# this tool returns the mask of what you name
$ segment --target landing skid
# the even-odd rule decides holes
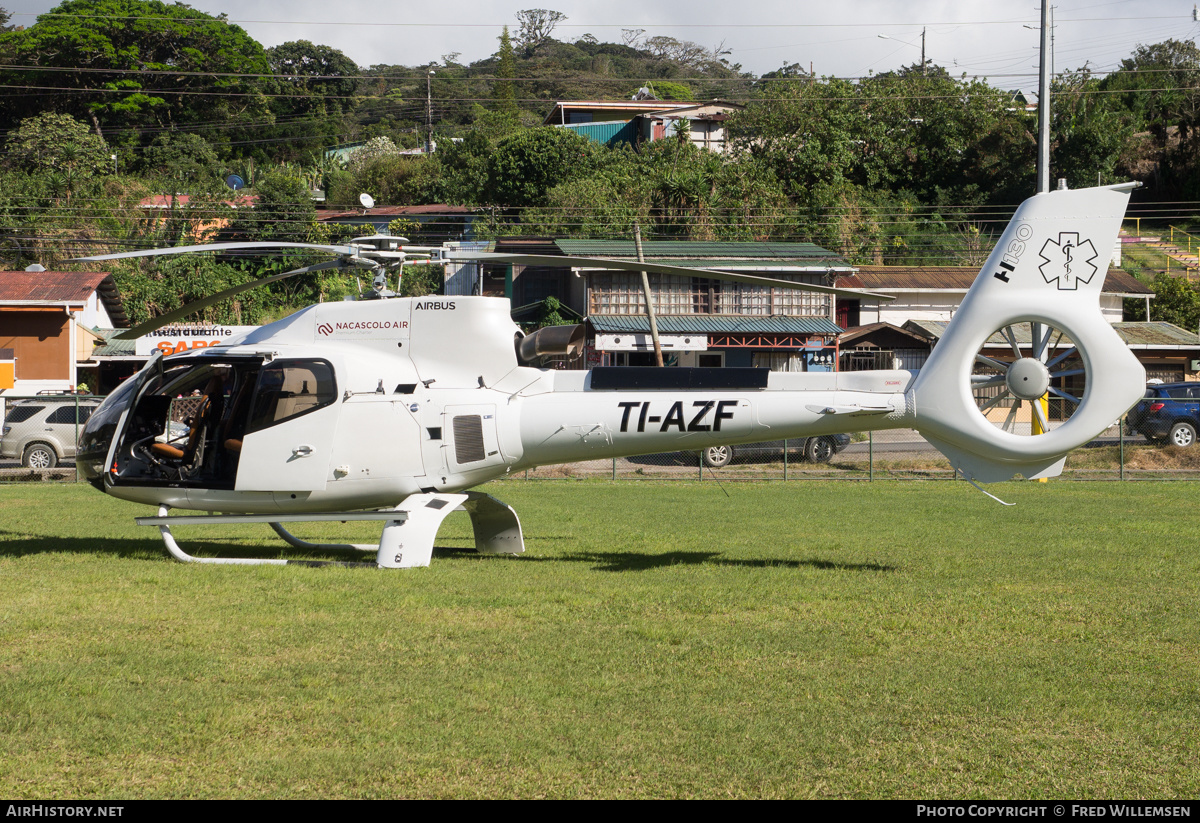
[[[156,517],[136,518],[136,524],[158,526],[170,556],[182,562],[228,565],[252,565],[325,564],[321,561],[304,561],[275,558],[218,558],[194,557],[181,549],[170,530],[173,525],[268,523],[288,545],[305,550],[376,552],[375,564],[334,564],[339,565],[371,565],[383,568],[409,568],[429,566],[436,535],[445,517],[454,511],[465,510],[471,518],[477,552],[492,554],[519,554],[524,552],[523,536],[519,520],[513,509],[490,495],[477,492],[452,494],[424,493],[410,496],[394,509],[380,511],[289,514],[248,514],[169,516],[170,506],[160,505]],[[312,543],[295,537],[281,524],[294,522],[373,521],[385,522],[379,544]]]

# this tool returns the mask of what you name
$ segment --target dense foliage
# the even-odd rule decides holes
[[[0,176],[0,249],[8,266],[57,265],[82,252],[190,242],[221,236],[325,240],[336,230],[315,223],[310,191],[324,189],[328,206],[354,208],[365,191],[381,206],[444,203],[478,207],[479,234],[629,237],[636,224],[650,238],[811,240],[855,262],[970,263],[983,256],[999,213],[1033,191],[1036,119],[1018,94],[926,64],[855,80],[814,77],[794,63],[756,78],[712,48],[630,29],[618,45],[585,34],[572,43],[556,39],[563,14],[545,9],[527,9],[497,35],[497,53],[466,64],[450,53],[438,65],[359,67],[336,48],[301,40],[266,49],[224,18],[160,0],[67,0],[23,30],[0,25],[3,83],[28,90],[0,98],[0,126],[7,136]],[[1139,47],[1105,78],[1084,70],[1062,72],[1055,80],[1051,173],[1075,186],[1133,178],[1153,185],[1155,200],[1200,201],[1200,49],[1190,42],[1168,41]],[[727,124],[728,152],[718,155],[674,139],[611,149],[541,123],[555,99],[627,99],[634,96],[671,100],[727,100],[743,106]],[[296,261],[236,260],[123,269],[137,312],[162,310],[193,294]],[[285,311],[291,300],[332,297],[341,289],[315,274],[308,282],[281,286],[266,298],[218,310],[230,317]],[[250,186],[234,197],[222,181],[235,172]],[[325,150],[340,144],[363,145],[348,161]],[[409,151],[424,145],[430,126],[437,151],[430,156]],[[138,208],[150,194],[160,196],[158,209]],[[166,269],[188,271],[187,277],[162,278]]]

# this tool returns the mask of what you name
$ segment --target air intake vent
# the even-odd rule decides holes
[[[459,465],[463,464],[485,460],[485,452],[483,436],[482,420],[479,415],[462,415],[453,418],[453,425],[456,460]]]

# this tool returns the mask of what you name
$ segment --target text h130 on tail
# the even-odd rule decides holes
[[[169,531],[173,522],[265,522],[295,547],[312,548],[283,525],[295,521],[364,519],[384,522],[379,544],[335,547],[373,552],[379,567],[428,566],[437,530],[447,513],[461,508],[470,513],[478,551],[516,554],[525,550],[520,523],[512,508],[472,487],[538,465],[886,428],[914,428],[946,455],[956,470],[974,483],[1055,476],[1069,452],[1096,437],[1144,394],[1145,370],[1100,313],[1098,298],[1133,184],[1037,194],[1020,205],[946,331],[920,371],[781,373],[760,369],[608,368],[554,370],[537,367],[547,353],[573,353],[582,345],[583,327],[549,328],[527,336],[513,323],[507,299],[475,296],[396,297],[388,288],[388,275],[407,260],[509,262],[696,276],[862,297],[826,287],[643,262],[470,253],[399,245],[396,238],[363,238],[344,246],[275,243],[214,245],[101,256],[91,260],[252,247],[320,249],[335,259],[222,292],[125,333],[136,337],[251,287],[303,272],[361,267],[374,275],[373,299],[317,304],[219,345],[152,361],[113,392],[91,417],[81,438],[77,468],[96,488],[119,498],[159,506],[158,516],[138,520],[157,527],[177,559],[214,563],[287,563],[280,559],[194,558],[180,549]],[[1049,394],[1071,403],[1075,411],[1058,427],[1049,427],[1039,400]],[[1043,434],[1017,434],[1013,416],[1027,403]],[[1012,360],[987,357],[980,350],[999,332],[1011,349]],[[1065,392],[1061,378],[1083,374],[1086,388],[1080,397]],[[1003,401],[1012,403],[1004,426],[989,421]],[[223,513],[175,517],[171,508]],[[976,401],[980,388],[994,389],[992,400]]]

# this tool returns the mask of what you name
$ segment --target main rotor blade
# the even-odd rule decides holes
[[[781,288],[827,294],[856,299],[864,297],[893,301],[893,296],[870,292],[816,285],[745,274],[732,273],[703,268],[694,268],[631,260],[541,255],[509,254],[473,252],[448,252],[443,255],[444,260],[467,262],[494,262],[553,267],[565,267],[655,273],[687,277],[709,278],[755,286]]]
[[[354,255],[358,249],[353,246],[339,246],[305,243],[273,241],[249,241],[239,242],[218,243],[145,250],[84,257],[73,259],[80,261],[98,261],[183,254],[198,252],[243,249],[265,249],[298,248],[323,251],[339,255]]]
[[[353,265],[344,260],[338,260],[309,266],[262,278],[227,289],[162,315],[157,316],[137,326],[115,335],[113,339],[132,339],[143,335],[181,319],[243,292],[251,289],[296,275],[334,268],[343,268]]]

